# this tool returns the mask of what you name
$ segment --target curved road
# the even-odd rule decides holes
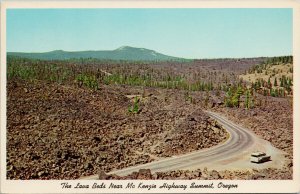
[[[244,128],[236,125],[230,121],[223,117],[215,113],[207,111],[207,113],[227,130],[230,136],[226,141],[216,146],[182,155],[159,160],[150,163],[144,164],[110,172],[109,174],[116,174],[122,176],[129,174],[140,169],[151,169],[152,172],[161,172],[175,170],[191,169],[195,169],[210,165],[215,167],[215,164],[220,163],[226,161],[230,163],[236,162],[240,158],[247,158],[244,163],[251,165],[254,165],[249,162],[250,151],[254,151],[253,148],[257,144],[263,144],[263,147],[272,147],[272,150],[276,149],[267,142],[259,138],[251,132]],[[98,179],[98,175],[94,175],[92,176],[84,177],[81,179],[93,180]],[[266,149],[261,149],[264,151]]]

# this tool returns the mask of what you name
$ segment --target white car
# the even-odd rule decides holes
[[[251,162],[258,163],[262,163],[270,160],[271,158],[271,156],[267,156],[266,153],[262,152],[255,152],[251,154],[251,159],[250,157]]]

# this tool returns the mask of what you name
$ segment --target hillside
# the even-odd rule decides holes
[[[52,52],[35,53],[13,52],[8,52],[7,55],[10,56],[15,56],[29,58],[33,59],[52,60],[65,60],[69,59],[90,58],[100,59],[115,60],[120,60],[143,61],[165,61],[169,60],[176,61],[187,60],[185,59],[166,55],[156,52],[156,51],[143,48],[139,48],[124,46],[114,50],[91,51],[78,51],[72,52],[60,50],[50,51]]]
[[[292,79],[293,75],[292,70],[291,70],[293,66],[292,64],[278,64],[280,65],[273,66],[269,66],[266,70],[262,70],[261,74],[256,72],[248,74],[250,73],[248,73],[243,75],[240,75],[240,78],[243,78],[243,80],[251,82],[254,82],[258,80],[259,79],[266,81],[270,78],[271,83],[274,83],[276,77],[277,81],[278,80],[282,78],[284,76],[288,78]]]
[[[275,57],[270,59],[264,63],[254,66],[247,72],[239,76],[239,78],[252,84],[251,86],[255,91],[264,95],[270,95],[274,97],[282,97],[288,95],[292,95],[293,91],[293,62],[292,56],[287,56],[283,57]]]

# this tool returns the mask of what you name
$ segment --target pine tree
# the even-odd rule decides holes
[[[278,93],[279,93],[277,88],[276,90],[275,88],[274,95],[276,97],[278,97]]]
[[[288,82],[285,76],[283,76],[284,80],[283,78],[284,82],[284,86],[285,86],[289,83]]]
[[[287,84],[286,89],[288,93],[289,95],[291,91],[291,88],[289,84],[288,86]]]
[[[278,86],[277,79],[275,76],[274,85],[275,87]]]
[[[267,92],[266,89],[263,89],[263,95],[266,96],[267,96]]]
[[[291,78],[289,78],[288,83],[289,86],[292,86],[292,82]]]
[[[238,100],[237,105],[239,108],[240,104],[240,97],[244,92],[241,86],[240,85],[237,89],[236,93],[237,95],[237,102]]]
[[[261,82],[259,78],[258,83],[258,88],[261,88]]]
[[[278,97],[282,97],[282,89],[280,87],[278,90]]]
[[[239,97],[237,93],[235,93],[232,97],[232,106],[237,107],[239,106]]]
[[[225,105],[228,107],[232,107],[232,100],[231,102],[232,98],[231,100],[232,96],[232,92],[230,87],[226,93],[224,100],[225,100]]]
[[[245,100],[245,108],[248,109],[251,107],[249,105],[251,104],[249,103],[250,101],[250,92],[247,88]]]
[[[273,89],[271,87],[270,92],[271,96],[274,97],[275,97],[275,93]]]

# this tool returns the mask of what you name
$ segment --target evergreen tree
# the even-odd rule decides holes
[[[240,104],[240,96],[243,95],[244,92],[241,86],[238,86],[236,93],[237,101],[237,105],[239,108]]]
[[[292,86],[292,82],[291,78],[289,78],[288,83],[289,86]]]
[[[258,83],[258,88],[261,88],[261,82],[259,78]]]
[[[232,92],[230,87],[226,93],[224,101],[225,99],[225,105],[228,107],[232,107],[232,101],[231,100],[232,96]]]
[[[293,58],[294,57],[290,56],[288,58],[288,63],[293,63]]]
[[[275,89],[274,94],[275,97],[278,97],[279,96],[278,92],[279,94],[278,89],[279,88]]]
[[[275,97],[275,93],[273,89],[271,87],[270,91],[270,95],[273,97]]]
[[[266,96],[267,96],[267,92],[265,88],[263,91],[263,95]]]
[[[277,79],[275,76],[274,85],[275,87],[278,86]]]
[[[284,83],[283,83],[285,87],[288,83],[286,77],[287,76],[283,76],[283,79]]]
[[[286,87],[286,91],[287,91],[289,95],[291,91],[291,89],[290,85],[287,85]]]
[[[237,107],[239,106],[239,96],[236,92],[232,97],[232,106]]]
[[[251,95],[249,89],[246,90],[245,103],[245,108],[248,109],[250,108],[250,97]]]
[[[283,80],[284,79],[280,78],[280,87],[283,87]]]

